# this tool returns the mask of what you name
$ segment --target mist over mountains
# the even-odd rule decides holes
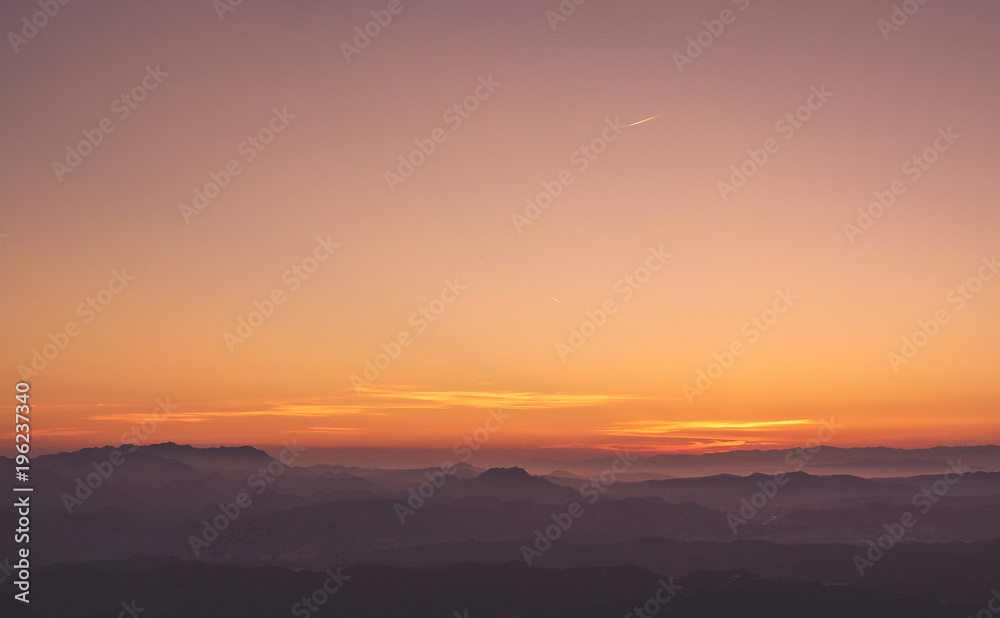
[[[993,446],[926,449],[822,449],[804,471],[782,469],[782,452],[760,451],[639,458],[616,468],[612,459],[535,465],[536,475],[521,467],[480,469],[464,463],[451,468],[385,469],[327,464],[294,466],[295,448],[270,454],[253,447],[203,449],[168,443],[145,446],[102,447],[38,457],[33,463],[32,567],[36,585],[29,614],[20,602],[12,605],[10,580],[2,584],[4,615],[56,617],[118,615],[121,603],[136,600],[148,616],[283,616],[340,568],[348,577],[328,601],[308,612],[319,616],[450,615],[468,610],[470,616],[623,615],[655,594],[660,580],[680,583],[667,606],[680,616],[721,616],[736,609],[744,616],[964,616],[986,604],[1000,576],[1000,448]],[[17,513],[6,505],[0,512],[3,525],[14,525]],[[748,473],[716,473],[723,466]],[[235,599],[232,589],[251,591]]]

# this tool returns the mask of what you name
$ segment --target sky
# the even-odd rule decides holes
[[[30,383],[34,447],[45,452],[122,442],[274,445],[287,439],[322,448],[445,449],[478,429],[492,447],[556,456],[626,448],[645,453],[793,447],[815,436],[823,418],[843,424],[835,444],[910,447],[995,443],[1000,432],[1000,295],[997,194],[999,6],[992,1],[799,3],[788,0],[583,2],[242,0],[71,2],[47,17],[35,2],[16,0],[0,7],[0,84],[3,296],[0,360],[12,399],[18,380]],[[5,427],[0,452],[12,453],[12,427]],[[489,421],[491,408],[511,415],[502,425]]]

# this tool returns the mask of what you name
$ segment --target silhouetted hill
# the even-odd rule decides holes
[[[544,568],[636,565],[655,572],[684,575],[701,570],[749,571],[764,576],[803,582],[844,583],[902,594],[921,594],[932,592],[940,598],[973,605],[983,602],[1000,578],[1000,566],[995,557],[1000,554],[1000,542],[929,544],[911,543],[895,548],[863,577],[856,570],[852,557],[865,550],[857,546],[824,544],[786,545],[759,541],[711,542],[690,542],[661,539],[637,539],[618,543],[590,544],[555,543],[535,564]],[[368,561],[405,567],[440,566],[469,561],[498,565],[521,559],[521,543],[468,541],[461,543],[386,550],[370,553]]]
[[[677,578],[632,566],[555,569],[532,567],[517,562],[499,565],[457,564],[433,569],[406,569],[362,564],[340,570],[332,566],[327,573],[184,563],[167,564],[144,570],[111,569],[109,565],[60,565],[39,570],[38,584],[61,593],[40,599],[39,608],[45,618],[93,618],[119,615],[122,601],[141,607],[148,618],[268,618],[281,615],[306,615],[300,603],[336,576],[342,586],[314,606],[316,616],[441,618],[458,614],[472,617],[565,618],[600,618],[626,615],[656,596],[668,601],[664,614],[694,618],[796,618],[807,615],[811,618],[963,618],[969,607],[942,604],[924,595],[903,595],[849,586],[794,582],[763,578],[748,572],[699,572]]]
[[[227,471],[236,470],[254,470],[266,465],[273,459],[263,451],[250,446],[230,447],[215,447],[203,448],[166,442],[161,444],[109,446],[38,456],[34,463],[51,468],[69,468],[89,466],[92,461],[106,462],[113,450],[118,450],[127,459],[151,455],[159,458],[176,461],[196,468],[214,468]]]
[[[542,478],[531,475],[521,468],[493,468],[485,471],[473,479],[451,479],[440,489],[438,498],[442,501],[453,501],[476,496],[486,496],[506,501],[514,501],[523,500],[548,504],[558,504],[571,501],[580,497],[577,492]]]
[[[516,483],[531,483],[534,477],[528,473],[523,468],[515,467],[509,468],[490,468],[481,473],[477,478],[477,482],[501,484],[499,483],[505,483],[509,484]]]
[[[793,449],[760,450],[756,449],[700,454],[665,454],[643,457],[630,468],[624,477],[645,480],[650,476],[658,478],[702,477],[728,473],[744,476],[756,473],[769,475],[782,472],[805,471],[814,474],[848,474],[864,477],[885,477],[943,473],[949,462],[960,459],[977,471],[1000,472],[1000,445],[938,447],[922,449],[900,449],[881,447],[864,447],[846,448],[825,446],[807,457]],[[612,458],[600,458],[574,462],[543,458],[535,458],[523,464],[530,470],[552,470],[557,468],[588,478],[607,469]]]
[[[186,445],[180,445],[170,442],[139,447],[151,453],[182,462],[192,466],[219,468],[225,470],[253,470],[268,464],[273,458],[265,452],[250,446],[231,447],[197,448]]]
[[[522,550],[545,531],[564,526],[557,541],[535,561],[556,588],[555,599],[578,584],[548,571],[630,568],[681,577],[703,570],[712,581],[691,579],[692,592],[702,585],[708,595],[677,602],[695,615],[715,615],[740,603],[760,603],[780,614],[801,606],[822,616],[830,607],[849,615],[864,615],[863,606],[920,613],[911,600],[929,592],[946,601],[980,607],[1000,579],[1000,472],[970,472],[945,482],[942,468],[931,474],[869,478],[845,474],[788,473],[780,486],[772,475],[723,473],[700,477],[645,480],[646,471],[589,492],[579,491],[584,484],[596,487],[594,477],[545,479],[521,467],[481,470],[463,464],[449,477],[436,468],[386,470],[326,465],[281,468],[265,481],[260,468],[240,467],[272,460],[257,449],[200,449],[168,443],[129,451],[118,467],[106,463],[115,449],[107,447],[40,457],[32,463],[32,568],[61,563],[64,570],[81,569],[67,588],[87,599],[89,615],[117,615],[127,589],[143,588],[162,611],[195,611],[170,597],[194,598],[210,607],[216,584],[257,585],[257,567],[274,567],[284,589],[271,591],[262,583],[260,604],[235,603],[249,615],[265,606],[283,615],[291,609],[266,596],[305,584],[282,569],[321,571],[331,566],[380,565],[399,582],[398,594],[417,604],[448,598],[455,590],[429,585],[430,596],[407,585],[424,586],[425,570],[460,569],[456,579],[483,599],[492,599],[481,582],[462,579],[469,572],[505,587],[504,597],[520,596],[547,607],[511,563],[524,565]],[[852,560],[906,512],[916,513],[916,524],[862,579]],[[377,582],[343,610],[367,616]],[[134,580],[135,573],[161,573],[175,588],[164,590]],[[0,503],[0,529],[14,530],[18,516],[11,502]],[[532,615],[535,610],[512,604],[481,610],[509,616]],[[933,490],[935,498],[925,513],[913,502]],[[208,535],[213,539],[195,554],[189,540]],[[615,591],[600,594],[617,611]],[[237,499],[248,502],[229,520]],[[734,532],[732,515],[747,518]],[[84,615],[67,606],[60,615]],[[199,577],[220,577],[219,582],[198,582]],[[574,502],[579,516],[564,515]],[[814,599],[824,599],[822,608],[808,605]],[[955,608],[937,607],[943,617]],[[843,593],[844,584],[862,589]]]

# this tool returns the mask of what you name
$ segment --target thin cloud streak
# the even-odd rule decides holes
[[[619,403],[624,403],[650,400],[650,398],[638,395],[610,395],[497,391],[456,391],[406,390],[411,387],[374,387],[365,390],[365,395],[401,402],[428,402],[439,408],[452,407],[492,407],[496,406],[512,409],[543,409],[603,406]]]
[[[672,434],[683,431],[699,431],[712,430],[723,431],[730,430],[754,432],[785,428],[791,428],[815,424],[813,420],[784,420],[780,421],[669,421],[632,421],[620,423],[615,426],[603,428],[595,431],[606,435],[623,436],[662,436],[679,437]]]

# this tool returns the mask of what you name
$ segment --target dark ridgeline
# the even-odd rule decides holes
[[[534,468],[546,478],[519,468],[478,469],[463,465],[451,476],[438,475],[439,469],[385,470],[328,465],[286,467],[266,484],[254,481],[273,460],[257,448],[198,449],[170,443],[123,449],[124,461],[108,469],[112,447],[37,457],[32,537],[33,601],[29,608],[15,601],[11,578],[0,584],[0,616],[55,618],[126,615],[130,602],[144,609],[141,616],[440,616],[624,616],[660,595],[670,597],[660,612],[681,616],[966,617],[986,607],[1000,579],[1000,448],[911,450],[836,449],[824,465],[775,477],[778,451],[643,459],[591,501],[583,490],[610,461],[577,462]],[[583,510],[528,566],[523,555],[576,501]],[[407,504],[415,492],[423,497],[402,523],[396,506]],[[681,479],[669,463],[710,474]],[[717,474],[721,462],[741,471],[759,466],[759,473]],[[16,513],[6,504],[0,511],[3,526],[13,525]],[[874,478],[828,472],[831,466],[840,471],[866,469]],[[961,473],[949,472],[948,462],[961,460]],[[901,466],[916,473],[896,475]]]

